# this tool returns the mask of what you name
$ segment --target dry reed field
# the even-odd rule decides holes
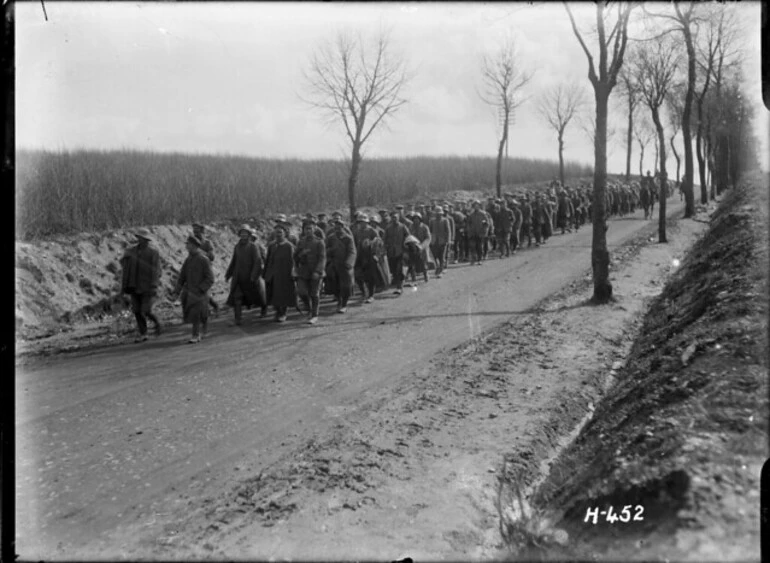
[[[92,150],[60,151],[20,150],[16,156],[16,235],[18,240],[28,240],[52,235],[150,225],[188,223],[194,220],[211,221],[243,217],[259,217],[278,212],[296,213],[346,205],[348,163],[344,161],[252,158],[239,156]],[[494,184],[495,159],[482,157],[415,157],[364,160],[357,192],[357,206],[386,205],[417,197],[454,191],[487,189]],[[549,181],[558,175],[558,162],[538,159],[512,158],[504,160],[503,183],[514,184]],[[565,172],[568,177],[589,176],[592,167],[567,162]]]

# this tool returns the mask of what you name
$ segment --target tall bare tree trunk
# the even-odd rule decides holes
[[[507,111],[506,116],[503,126],[503,133],[499,144],[496,171],[496,193],[498,198],[501,198],[502,190],[501,192],[502,178],[502,164],[504,151],[508,136],[508,124]]]
[[[630,182],[631,172],[632,141],[633,141],[632,135],[633,131],[633,105],[632,100],[629,95],[628,104],[628,121],[627,144],[626,167],[626,182]]]
[[[595,83],[596,117],[594,188],[592,205],[593,211],[592,264],[594,287],[593,301],[597,303],[607,303],[612,297],[612,286],[609,280],[609,270],[610,256],[607,248],[606,233],[605,199],[607,168],[607,127],[609,88],[601,83]]]
[[[562,186],[565,186],[565,178],[564,167],[563,152],[564,148],[563,135],[563,131],[560,131],[558,135],[559,153],[559,167],[560,181]]]
[[[644,146],[640,144],[640,151],[639,170],[639,174],[642,179],[644,176],[643,168],[643,164],[645,148]]]
[[[706,204],[708,201],[708,184],[705,177],[705,158],[704,153],[705,149],[703,145],[702,118],[702,104],[699,102],[698,109],[698,126],[696,130],[696,154],[698,162],[699,177],[701,186],[700,185],[701,204]]]
[[[659,223],[658,227],[659,239],[659,243],[667,243],[666,232],[666,216],[667,184],[666,157],[664,132],[657,107],[651,108],[653,121],[655,125],[658,139],[657,143],[660,147],[659,154],[659,178],[660,182],[659,189]]]
[[[670,138],[670,145],[672,149],[672,152],[675,158],[677,163],[676,182],[679,183],[680,179],[680,158],[677,152],[675,146],[674,141],[676,134]]]
[[[358,176],[361,162],[360,147],[360,142],[354,142],[352,150],[351,166],[348,181],[348,193],[351,223],[352,225],[355,221],[355,217],[357,209],[355,199]]]
[[[684,35],[688,58],[688,79],[685,100],[682,117],[682,133],[684,141],[685,181],[682,187],[685,195],[685,208],[684,217],[689,218],[693,216],[695,211],[693,185],[694,187],[694,177],[693,156],[691,130],[691,120],[692,106],[695,84],[695,66],[696,58],[692,35],[688,22],[683,28]]]

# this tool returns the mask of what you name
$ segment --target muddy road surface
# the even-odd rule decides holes
[[[204,500],[265,469],[332,427],[334,420],[372,390],[382,393],[446,350],[525,311],[572,280],[590,271],[590,226],[577,233],[555,236],[539,248],[524,249],[509,259],[490,258],[483,266],[453,265],[443,277],[406,289],[402,297],[382,292],[371,305],[354,300],[346,315],[334,314],[334,303],[322,300],[320,323],[309,326],[295,311],[283,325],[258,317],[258,312],[245,313],[243,326],[234,327],[226,314],[212,320],[207,339],[196,345],[186,345],[190,327],[177,325],[144,343],[113,346],[27,360],[16,368],[16,552],[24,559],[138,556],[152,557],[151,545],[142,546],[143,537],[167,523],[181,520]],[[651,223],[637,214],[610,221],[607,244],[619,247]],[[672,197],[668,202],[671,215],[681,212],[682,205]]]

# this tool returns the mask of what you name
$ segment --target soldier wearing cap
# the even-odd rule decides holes
[[[234,309],[234,325],[239,326],[242,322],[242,312],[243,306],[250,307],[257,306],[261,308],[263,317],[266,313],[267,304],[260,278],[264,268],[264,255],[255,243],[251,241],[252,231],[248,224],[243,224],[238,231],[239,241],[235,245],[231,259],[225,274],[225,280],[230,283],[230,291],[226,303]]]
[[[419,212],[414,212],[412,219],[413,221],[410,230],[410,234],[418,239],[421,251],[420,254],[420,259],[413,263],[412,282],[415,282],[414,273],[418,274],[422,273],[426,283],[429,281],[428,272],[430,265],[434,260],[430,247],[432,236],[429,226],[423,222],[423,214]]]
[[[376,280],[376,253],[373,247],[373,241],[378,238],[377,232],[370,224],[370,219],[364,212],[357,212],[356,217],[356,223],[353,228],[353,237],[356,247],[356,260],[354,268],[354,278],[361,294],[361,298],[364,303],[371,303],[374,299],[374,295]]]
[[[404,205],[399,204],[394,207],[398,213],[398,220],[408,228],[411,226],[411,222],[408,218],[404,210]]]
[[[296,247],[298,239],[291,231],[292,224],[288,220],[286,214],[278,214],[274,219],[275,224],[281,226],[284,231],[286,240]],[[269,236],[268,243],[273,242],[275,235],[275,228]]]
[[[186,245],[188,256],[183,264],[176,284],[175,293],[181,296],[184,323],[192,323],[192,335],[188,343],[198,343],[205,334],[207,329],[209,296],[208,292],[214,282],[213,274],[209,260],[201,250],[201,241],[194,235],[190,235],[187,240]]]
[[[543,232],[544,224],[548,217],[546,213],[545,206],[544,195],[540,192],[538,192],[535,197],[535,201],[532,206],[532,228],[536,243],[536,246],[540,246],[543,241]]]
[[[122,273],[121,292],[131,296],[132,309],[137,323],[138,335],[134,342],[142,342],[147,340],[147,320],[153,321],[155,329],[155,334],[159,335],[161,331],[160,322],[152,312],[152,306],[155,299],[160,282],[160,259],[158,250],[151,245],[151,235],[147,229],[141,228],[136,233],[136,245],[128,249],[121,259]]]
[[[326,250],[324,242],[315,235],[315,225],[312,221],[303,222],[302,236],[297,245],[294,258],[297,277],[297,292],[300,298],[310,312],[309,324],[316,324],[318,316],[321,283],[325,274],[326,260]]]
[[[481,204],[477,199],[472,202],[473,211],[467,217],[467,223],[469,247],[469,255],[470,265],[474,265],[474,261],[480,266],[483,258],[483,248],[484,240],[487,235],[489,223],[488,216],[481,208]]]
[[[500,252],[500,258],[509,257],[511,252],[510,245],[511,233],[513,228],[514,218],[512,210],[508,206],[505,200],[502,200],[495,223],[495,228],[497,240],[497,247]]]
[[[569,225],[572,219],[573,209],[571,200],[568,198],[565,190],[560,190],[558,196],[556,222],[557,220],[557,228],[561,229],[561,234],[565,235],[565,230],[572,231]]]
[[[324,239],[329,226],[326,220],[326,216],[327,217],[325,213],[318,213],[317,218],[317,226],[324,234]]]
[[[209,260],[213,269],[214,258],[213,247],[210,241],[204,237],[205,227],[202,223],[195,222],[192,226],[193,230],[193,235],[201,241],[201,250]],[[216,317],[219,307],[212,295],[209,298],[209,304],[213,310]]]
[[[441,208],[450,226],[450,239],[446,248],[444,261],[445,265],[449,265],[450,255],[454,249],[457,227],[453,213],[451,204],[445,203]]]
[[[385,249],[390,271],[396,286],[395,294],[399,295],[403,293],[404,273],[404,245],[406,238],[410,235],[409,230],[405,224],[400,221],[400,215],[397,210],[391,213],[391,219],[385,228],[385,233],[383,238]]]
[[[466,260],[467,256],[468,243],[467,234],[466,216],[464,208],[464,201],[456,201],[457,207],[452,211],[455,227],[455,233],[453,245],[453,263]]]
[[[326,238],[327,257],[326,274],[326,286],[334,296],[337,303],[337,313],[346,313],[348,301],[352,291],[354,279],[354,270],[357,253],[355,242],[349,231],[345,229],[344,223],[341,216],[334,219],[332,223],[333,230]]]
[[[275,321],[280,322],[286,322],[287,312],[289,306],[296,306],[295,282],[293,278],[294,262],[293,258],[295,247],[286,237],[286,228],[280,224],[275,224],[272,240],[268,247],[264,276],[266,287],[267,302],[275,309]]]
[[[520,242],[523,246],[523,239],[527,237],[528,244],[528,248],[532,246],[532,203],[530,193],[525,193],[521,201],[521,210],[522,218]]]
[[[369,216],[369,224],[376,232],[378,237],[382,239],[384,234],[384,230],[380,224],[380,217],[374,214]]]
[[[517,252],[520,246],[520,235],[522,223],[522,216],[520,203],[516,198],[511,195],[509,207],[513,218],[512,228],[510,238],[510,245],[511,255]]]

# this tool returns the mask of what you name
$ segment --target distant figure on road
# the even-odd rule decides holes
[[[650,208],[651,196],[647,181],[643,181],[640,186],[639,195],[640,203],[644,213],[644,218],[647,219],[650,217]]]
[[[183,311],[184,323],[192,323],[192,336],[188,343],[198,343],[205,334],[207,329],[209,298],[208,292],[214,282],[213,274],[209,260],[201,250],[201,240],[192,235],[187,238],[186,246],[188,255],[181,269],[174,293],[180,294]]]
[[[225,274],[225,280],[230,282],[230,292],[226,303],[234,309],[234,325],[239,326],[242,322],[242,309],[244,305],[248,307],[259,306],[262,310],[263,315],[266,314],[266,300],[260,286],[260,277],[264,269],[263,253],[256,243],[251,241],[252,231],[248,225],[244,224],[238,230],[239,240],[234,249],[230,263]]]
[[[288,307],[296,305],[295,283],[292,276],[293,268],[294,245],[287,240],[287,228],[279,222],[274,228],[272,240],[268,248],[264,277],[266,284],[267,301],[275,310],[275,320],[282,323],[286,320]]]
[[[161,330],[160,322],[152,312],[152,306],[157,294],[160,278],[160,260],[158,251],[150,245],[151,235],[147,229],[139,229],[136,234],[137,244],[127,250],[121,260],[122,272],[121,292],[131,296],[132,308],[137,323],[138,335],[134,342],[142,342],[147,340],[147,318],[154,323],[156,336],[160,334]]]

